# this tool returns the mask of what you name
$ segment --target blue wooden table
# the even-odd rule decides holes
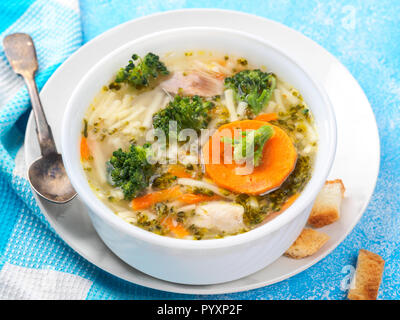
[[[387,0],[381,1],[350,1],[346,0],[334,1],[241,1],[237,0],[219,1],[172,0],[132,1],[82,0],[81,8],[84,41],[87,41],[110,28],[123,22],[152,13],[180,8],[213,7],[236,10],[254,14],[278,21],[302,33],[320,44],[335,56],[347,67],[363,88],[373,108],[380,132],[381,148],[381,168],[376,190],[366,212],[360,222],[342,244],[327,257],[317,264],[302,273],[280,283],[268,287],[241,293],[209,297],[209,298],[262,299],[342,299],[347,295],[340,285],[345,283],[347,271],[342,267],[348,264],[355,264],[357,253],[360,246],[380,254],[386,261],[384,276],[379,297],[383,299],[400,299],[400,123],[400,31],[400,2]],[[145,290],[149,297],[153,295],[151,290]]]
[[[84,42],[123,22],[157,12],[183,8],[219,8],[237,10],[259,15],[282,23],[306,35],[324,47],[341,61],[351,72],[364,90],[373,108],[380,132],[381,152],[381,168],[375,192],[363,217],[348,237],[329,256],[305,271],[289,279],[270,286],[246,292],[232,294],[208,296],[188,296],[154,290],[129,283],[104,272],[88,262],[66,245],[49,226],[33,199],[28,183],[14,172],[17,166],[17,152],[23,141],[29,106],[26,92],[18,95],[9,103],[2,105],[2,101],[8,93],[5,85],[11,77],[0,44],[0,297],[21,296],[21,289],[17,286],[12,290],[6,286],[19,280],[22,289],[33,289],[33,295],[41,288],[36,283],[46,284],[50,282],[62,289],[75,288],[80,298],[95,299],[345,299],[347,292],[343,289],[348,279],[349,270],[343,267],[355,264],[359,248],[364,248],[380,254],[386,261],[384,275],[379,295],[379,299],[400,299],[400,58],[400,1],[346,0],[329,1],[317,0],[212,1],[176,0],[80,0],[80,14],[73,6],[73,1],[45,0],[1,0],[0,5],[0,37],[12,32],[29,32],[35,36],[40,49],[39,56],[41,70],[37,78],[40,87],[67,56],[77,49],[81,42],[81,24]],[[50,279],[46,272],[53,275]],[[53,18],[45,20],[43,16]]]

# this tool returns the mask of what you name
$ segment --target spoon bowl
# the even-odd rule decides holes
[[[65,203],[73,199],[77,195],[69,180],[65,170],[61,155],[57,153],[53,153],[39,158],[30,165],[28,172],[29,181],[34,191],[47,200],[56,203]]]

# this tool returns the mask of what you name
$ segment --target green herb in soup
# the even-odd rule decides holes
[[[233,153],[234,160],[237,162],[242,162],[248,158],[251,151],[255,151],[250,154],[250,159],[256,167],[260,165],[262,160],[263,154],[262,152],[265,144],[273,135],[274,131],[272,127],[268,125],[264,125],[258,129],[247,132],[242,132],[242,136],[240,138],[236,139],[225,137],[222,138],[222,142],[232,145],[234,150]]]
[[[311,178],[318,140],[312,113],[299,92],[274,74],[265,72],[263,67],[253,65],[249,59],[229,53],[191,50],[184,52],[171,52],[159,57],[151,52],[141,58],[134,54],[128,65],[117,71],[114,79],[98,93],[88,108],[82,124],[81,157],[83,169],[94,193],[117,215],[129,223],[161,236],[198,240],[217,239],[250,231],[280,214],[296,200]],[[199,139],[182,141],[177,144],[163,143],[162,139],[151,137],[154,129],[159,129],[169,138],[171,123],[177,135],[183,130],[191,130]],[[218,136],[216,141],[217,149],[211,148],[214,135]],[[230,136],[229,132],[239,128],[246,129]],[[212,160],[210,152],[215,154],[216,164]],[[217,135],[224,130],[224,136]]]

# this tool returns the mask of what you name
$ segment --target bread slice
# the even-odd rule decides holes
[[[351,284],[351,288],[348,293],[348,299],[353,300],[376,300],[378,293],[383,273],[385,261],[379,255],[363,249],[360,249],[358,257],[356,270]]]
[[[309,225],[315,228],[319,228],[330,224],[338,220],[340,216],[340,208],[344,194],[345,190],[342,180],[337,179],[332,181],[327,181],[319,193],[316,199],[308,220]]]
[[[329,239],[329,236],[323,233],[314,230],[309,228],[305,228],[296,240],[291,246],[285,253],[285,255],[292,258],[299,259],[304,258],[313,254],[319,250]]]

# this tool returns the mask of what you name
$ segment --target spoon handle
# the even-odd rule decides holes
[[[35,80],[35,73],[38,67],[38,64],[35,47],[32,39],[28,34],[20,33],[15,33],[5,37],[3,41],[3,45],[6,56],[11,66],[16,73],[22,76],[26,84],[31,101],[33,111],[36,124],[36,130],[42,155],[44,156],[57,152],[50,126],[48,124],[39,96]]]
[[[48,123],[41,103],[36,84],[34,77],[34,74],[23,76],[25,82],[28,89],[36,124],[36,131],[42,155],[45,156],[53,153],[57,153],[57,151],[51,129]]]

